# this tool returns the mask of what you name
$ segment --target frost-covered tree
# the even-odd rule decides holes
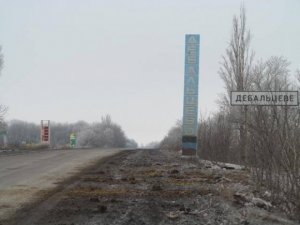
[[[93,147],[94,143],[93,145],[95,138],[95,134],[93,130],[89,127],[89,128],[82,130],[77,133],[77,142],[78,146],[83,147]]]
[[[90,126],[89,124],[83,121],[79,121],[75,123],[56,123],[54,122],[50,124],[51,140],[51,145],[55,147],[59,147],[67,145],[70,143],[70,135],[73,133],[77,136],[80,132],[86,129]]]
[[[1,127],[4,128],[4,116],[7,110],[7,107],[1,104],[0,105],[0,129]],[[0,74],[1,76],[1,71],[3,68],[4,61],[2,51],[2,49],[0,45]]]
[[[86,147],[126,147],[127,141],[128,141],[126,137],[124,132],[120,126],[112,121],[110,115],[105,115],[107,116],[102,117],[101,122],[92,124],[90,127],[78,133],[78,142],[79,146]]]
[[[40,129],[38,125],[33,123],[29,123],[24,121],[17,120],[13,120],[8,123],[7,132],[8,143],[11,145],[20,145],[24,143],[28,144],[29,143],[39,143],[40,139]]]
[[[2,48],[0,45],[0,73],[3,67],[4,60],[3,59]]]
[[[124,147],[129,148],[137,148],[138,146],[138,144],[135,140],[131,139],[127,139],[126,144],[126,146]]]
[[[90,124],[83,121],[80,121],[76,123],[60,123],[50,122],[50,143],[52,147],[59,147],[59,148],[68,146],[70,142],[70,136],[73,132],[77,138],[77,147],[101,147],[99,148],[107,147],[133,147],[131,148],[137,147],[137,143],[133,140],[127,138],[124,132],[120,126],[111,120],[110,116],[106,116],[102,118],[101,122]],[[18,120],[14,120],[9,122],[7,126],[8,134],[8,143],[11,145],[20,145],[24,143],[28,144],[29,143],[36,144],[40,143],[40,125]]]

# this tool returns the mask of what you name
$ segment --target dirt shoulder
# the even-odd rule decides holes
[[[246,170],[218,167],[195,159],[183,158],[178,153],[165,152],[158,150],[141,150],[139,151],[125,151],[101,161],[81,173],[74,179],[61,184],[60,188],[45,196],[43,200],[19,212],[13,220],[6,221],[5,225],[12,224],[25,225],[29,224],[34,225],[90,225],[99,224],[103,225],[120,224],[140,225],[147,224],[186,224],[190,225],[199,224],[298,224],[287,219],[277,211],[276,207],[265,197],[256,192],[254,183],[250,179]]]

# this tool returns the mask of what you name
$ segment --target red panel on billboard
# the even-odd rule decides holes
[[[42,120],[41,123],[41,143],[44,144],[50,144],[50,121],[48,120]]]

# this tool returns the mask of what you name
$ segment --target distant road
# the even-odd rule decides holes
[[[37,151],[33,151],[21,154],[10,154],[6,155],[0,152],[0,222],[18,209],[22,204],[27,203],[34,199],[36,193],[40,191],[47,191],[56,186],[57,182],[63,181],[66,178],[71,176],[83,168],[104,157],[112,155],[120,151],[115,149],[100,150],[98,149],[77,149],[73,150],[57,150]]]

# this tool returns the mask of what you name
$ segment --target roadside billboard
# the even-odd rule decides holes
[[[41,144],[45,144],[50,145],[50,120],[41,120]]]

